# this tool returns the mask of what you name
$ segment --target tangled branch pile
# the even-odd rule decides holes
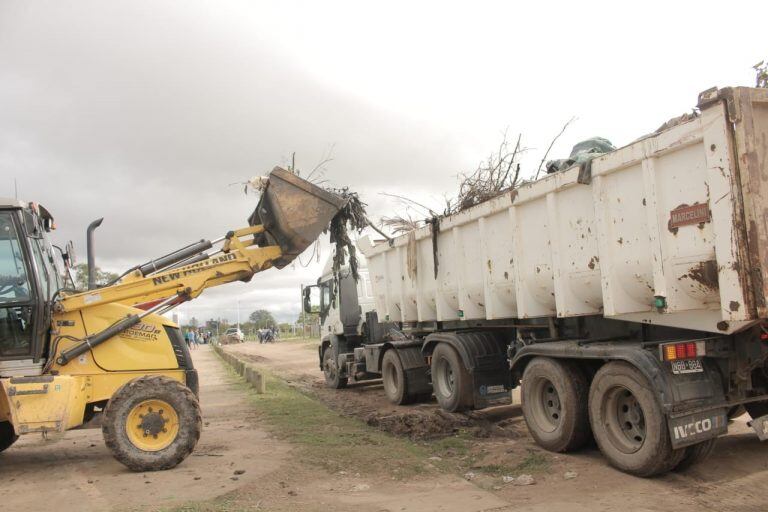
[[[764,61],[760,61],[760,62],[753,66],[753,68],[756,72],[756,87],[761,88],[768,88],[768,62]]]
[[[517,159],[525,149],[521,148],[521,135],[518,135],[516,142],[510,151],[510,144],[506,134],[499,146],[498,151],[493,153],[471,173],[461,173],[459,177],[461,181],[458,196],[453,200],[447,201],[445,215],[450,215],[466,209],[488,200],[516,187],[520,176],[520,164]]]

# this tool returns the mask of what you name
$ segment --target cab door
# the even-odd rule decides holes
[[[0,210],[0,375],[10,373],[15,365],[7,362],[29,359],[33,357],[36,310],[35,291],[32,285],[33,282],[28,247],[23,243],[25,239],[20,224],[20,210]]]

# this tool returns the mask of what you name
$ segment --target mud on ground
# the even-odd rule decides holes
[[[538,447],[528,433],[519,405],[506,405],[464,414],[444,413],[435,402],[406,406],[395,406],[388,402],[380,382],[354,385],[340,391],[325,388],[319,365],[316,342],[279,342],[266,345],[249,343],[227,347],[284,379],[291,385],[316,398],[341,415],[358,418],[375,427],[399,436],[407,437],[431,449],[433,462],[468,478],[479,487],[490,491],[513,505],[514,510],[551,510],[588,511],[602,510],[685,511],[768,511],[768,488],[763,484],[768,475],[768,444],[761,443],[746,425],[747,417],[738,418],[731,426],[729,434],[721,438],[710,461],[682,473],[672,473],[655,479],[640,479],[616,471],[607,464],[595,446],[591,446],[572,454],[552,454]],[[535,485],[523,486],[503,483],[502,476],[533,474]]]

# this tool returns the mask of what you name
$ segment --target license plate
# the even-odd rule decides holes
[[[701,361],[698,359],[689,359],[687,360],[680,360],[672,361],[671,364],[672,374],[682,374],[703,372],[703,367]]]

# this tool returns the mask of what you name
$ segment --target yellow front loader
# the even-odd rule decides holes
[[[58,257],[46,235],[54,227],[51,213],[38,205],[0,199],[0,452],[12,445],[21,434],[58,432],[100,424],[106,444],[118,461],[137,472],[173,468],[193,451],[203,427],[198,399],[198,377],[179,327],[161,314],[199,295],[205,289],[235,281],[248,281],[256,273],[271,267],[283,268],[315,240],[344,205],[344,199],[319,188],[278,167],[271,172],[258,205],[246,228],[229,232],[215,241],[202,240],[127,271],[115,283],[81,292],[66,288]],[[71,244],[61,255],[65,264],[72,261]],[[90,272],[94,268],[89,243]]]

